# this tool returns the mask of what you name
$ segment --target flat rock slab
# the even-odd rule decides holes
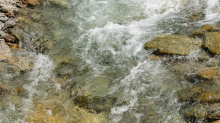
[[[11,51],[9,46],[5,43],[4,39],[0,39],[0,61],[2,61],[7,60],[9,55]]]
[[[169,35],[165,36],[161,36],[157,37],[150,41],[145,43],[145,49],[155,49],[157,50],[153,53],[159,54],[163,54],[178,55],[187,55],[191,53],[191,52],[196,50],[200,48],[202,44],[202,40],[198,39],[199,38],[193,39],[195,38],[189,38],[188,36],[180,35]]]
[[[209,32],[205,34],[205,37],[206,39],[204,47],[208,48],[210,52],[216,55],[220,54],[220,33],[218,32]]]

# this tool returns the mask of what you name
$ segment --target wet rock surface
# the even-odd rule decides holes
[[[153,49],[157,50],[154,52],[161,54],[181,55],[187,55],[191,53],[191,52],[196,50],[200,48],[202,44],[202,40],[201,40],[197,38],[195,39],[187,37],[189,36],[179,35],[170,35],[166,36],[161,36],[157,37],[150,41],[145,43],[145,49]]]
[[[0,39],[0,61],[2,61],[7,60],[11,51],[9,47],[5,42],[4,39]]]
[[[47,22],[45,17],[50,16],[41,11],[34,11],[30,8],[24,8],[28,5],[30,6],[39,4],[39,0],[18,0],[12,4],[8,3],[0,6],[3,8],[0,18],[1,37],[5,42],[0,43],[0,58],[3,56],[0,65],[0,77],[4,78],[13,75],[14,82],[18,85],[11,89],[0,83],[0,96],[7,92],[10,93],[10,96],[0,103],[1,107],[7,107],[3,101],[9,102],[18,109],[23,108],[26,106],[22,101],[26,102],[31,101],[26,98],[30,95],[27,90],[33,89],[33,98],[31,103],[33,107],[25,107],[32,111],[24,111],[28,116],[24,118],[26,122],[52,122],[56,123],[65,122],[89,123],[94,122],[99,122],[104,123],[109,122],[106,114],[112,111],[112,107],[117,106],[121,106],[129,104],[133,95],[118,92],[120,96],[128,96],[126,101],[119,101],[117,95],[108,94],[111,85],[118,82],[111,79],[126,76],[122,73],[129,73],[133,71],[118,70],[114,73],[109,72],[114,68],[106,68],[105,72],[99,76],[93,76],[88,73],[93,69],[85,65],[78,56],[70,57],[72,54],[67,50],[65,45],[72,45],[72,39],[62,38],[61,42],[57,42],[56,38],[64,36],[53,30],[58,29],[63,26],[62,21],[57,22],[55,21]],[[219,79],[220,74],[219,69],[219,62],[218,57],[214,57],[210,53],[218,55],[218,29],[210,26],[206,26],[196,31],[193,37],[178,35],[159,36],[150,41],[145,44],[145,49],[155,50],[153,54],[148,57],[149,62],[160,62],[166,65],[171,63],[171,71],[177,79],[178,83],[182,80],[187,81],[186,88],[177,92],[178,99],[179,103],[187,103],[182,108],[181,113],[183,116],[176,114],[169,119],[169,123],[185,123],[188,121],[192,123],[196,123],[201,121],[206,122],[218,122],[220,116],[219,103],[220,102]],[[123,118],[119,120],[119,123],[132,123],[137,121],[144,122],[154,122],[164,117],[159,113],[166,112],[155,106],[163,104],[162,100],[153,102],[153,98],[157,98],[157,96],[166,97],[160,92],[160,88],[143,86],[138,88],[145,88],[148,92],[142,91],[146,94],[142,97],[138,97],[138,102],[133,109],[127,111],[122,114]],[[33,70],[33,63],[36,59],[31,55],[32,51],[35,54],[49,54],[57,65],[50,76],[56,76],[56,81],[51,77],[48,81],[44,81],[44,73],[36,66]],[[68,7],[69,0],[47,0],[58,8],[52,11],[59,11],[59,7]],[[31,73],[35,72],[39,75],[39,83],[33,82],[31,86],[29,84],[31,77],[26,75],[27,71]],[[115,62],[108,57],[114,57],[107,53],[101,56],[101,62],[108,64]],[[199,12],[191,15],[190,18],[193,22],[204,18],[203,12]],[[39,86],[45,85],[48,87],[55,86],[60,89],[51,89],[49,93],[40,93],[44,90]],[[169,110],[176,110],[176,106],[172,108],[172,103],[167,97],[164,102],[171,105]],[[55,81],[61,85],[46,85],[51,81]],[[14,74],[16,73],[26,79],[20,79]],[[143,82],[148,84],[151,77],[149,77]],[[145,100],[144,96],[152,98],[152,100]],[[186,55],[182,59],[174,58],[180,56]],[[168,84],[172,89],[176,89],[174,85]],[[3,49],[5,55],[1,55],[1,48]],[[21,10],[14,7],[16,6],[24,9]],[[46,63],[43,68],[48,69]],[[134,67],[138,66],[138,63],[134,63]],[[201,39],[200,34],[206,37]],[[188,55],[196,55],[188,58]],[[141,75],[145,77],[148,73]],[[67,44],[66,40],[71,42]],[[58,46],[64,46],[58,49]],[[214,62],[210,61],[215,58]],[[44,96],[43,100],[39,99]],[[123,60],[121,64],[125,64]],[[38,69],[41,72],[36,72]],[[134,80],[135,85],[137,80]],[[31,52],[29,55],[27,52]],[[167,107],[167,105],[162,106]]]
[[[181,102],[185,104],[181,108],[180,112],[184,117],[186,122],[198,123],[203,122],[205,123],[218,122],[220,117],[219,112],[220,107],[219,103],[220,99],[219,91],[220,83],[220,76],[219,69],[220,69],[218,52],[219,48],[220,39],[219,34],[219,28],[218,24],[215,25],[206,25],[201,28],[197,29],[192,35],[197,38],[193,39],[194,40],[200,37],[198,45],[194,45],[197,43],[190,43],[192,40],[186,36],[185,38],[177,35],[177,36],[170,35],[166,36],[161,36],[157,37],[150,41],[145,44],[145,49],[154,51],[151,55],[147,58],[153,61],[161,60],[163,64],[168,64],[168,68],[170,67],[171,71],[173,71],[180,80],[187,81],[188,84],[184,84],[185,88],[181,90],[177,91],[178,102]],[[187,55],[181,57],[178,55]],[[191,19],[197,19],[196,17]]]
[[[22,0],[23,3],[30,5],[36,5],[41,3],[37,0]]]
[[[220,32],[209,32],[205,34],[205,36],[206,38],[204,47],[208,48],[210,52],[216,55],[216,54],[220,54],[220,49],[219,51],[220,47],[220,41],[219,43],[220,36]]]

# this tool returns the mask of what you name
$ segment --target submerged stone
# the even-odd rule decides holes
[[[187,105],[187,106],[183,108],[182,112],[183,112],[184,117],[188,118],[192,117],[191,118],[201,119],[205,121],[209,120],[211,121],[215,120],[219,120],[220,118],[220,105],[219,103],[209,104],[205,103],[205,104],[198,103],[198,104]]]
[[[8,86],[5,84],[1,82],[0,83],[0,96],[5,94],[8,90]]]
[[[22,0],[23,3],[30,5],[35,5],[40,4],[39,0]]]
[[[186,88],[181,90],[177,92],[178,97],[178,101],[181,102],[188,102],[186,101],[192,102],[196,101],[202,103],[212,103],[219,102],[220,100],[220,92],[219,88],[220,86],[218,81],[217,80],[215,81],[207,81],[200,83],[197,84],[191,87]]]
[[[49,1],[61,7],[67,7],[70,2],[69,0],[46,0]]]
[[[109,88],[111,81],[112,80],[106,77],[96,77],[92,79],[91,79],[88,83],[90,86],[78,96],[77,97],[74,101],[82,107],[87,109],[91,109],[97,111],[97,112],[106,111],[108,112],[113,106],[115,104],[116,98],[108,95],[107,91]]]
[[[220,30],[218,25],[206,25],[203,27],[206,31],[211,32],[219,32]]]
[[[153,50],[155,49],[157,50],[153,53],[162,54],[180,55],[187,55],[191,53],[191,52],[196,50],[200,48],[202,44],[202,40],[198,39],[199,38],[193,39],[195,38],[189,38],[188,36],[180,35],[168,35],[166,36],[161,36],[157,37],[150,41],[145,43],[145,49],[149,50]]]
[[[108,121],[107,116],[104,114],[103,113],[99,114],[94,114],[93,112],[89,112],[86,110],[82,109],[70,102],[70,103],[65,104],[57,100],[51,99],[53,100],[45,100],[36,104],[36,107],[31,111],[29,111],[28,115],[29,115],[27,119],[25,120],[31,123],[37,122],[38,123],[64,123],[62,122],[69,123],[107,123]]]
[[[195,77],[196,77],[198,69],[204,65],[197,63],[199,62],[188,61],[183,63],[182,62],[178,62],[173,64],[171,70],[172,68],[172,72],[173,70],[177,75],[182,76],[186,79],[190,79],[189,80],[194,78]]]
[[[209,32],[205,34],[205,38],[206,38],[204,47],[208,48],[209,51],[215,55],[216,55],[220,54],[220,33],[218,32]]]
[[[15,49],[11,55],[8,60],[9,62],[9,64],[16,66],[18,68],[19,68],[20,71],[27,71],[31,69],[32,69],[34,60],[34,57],[26,52],[24,51],[16,50]]]
[[[203,119],[207,117],[209,113],[209,108],[211,107],[207,104],[198,104],[194,105],[188,105],[188,106],[184,111],[184,116],[187,117],[195,117],[199,119]]]
[[[211,32],[220,32],[220,28],[219,30],[218,26],[214,25],[207,25],[203,26],[203,27],[198,29],[193,32],[193,35],[206,34],[204,33]]]
[[[220,120],[215,121],[211,122],[212,123],[220,123]]]
[[[0,39],[0,61],[2,61],[7,60],[11,51],[9,47],[5,42],[4,39]]]

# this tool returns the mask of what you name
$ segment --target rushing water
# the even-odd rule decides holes
[[[0,114],[1,118],[0,123],[15,122],[39,122],[32,119],[45,116],[54,116],[51,111],[57,113],[58,119],[52,117],[50,122],[54,122],[60,120],[64,122],[79,122],[84,123],[88,122],[135,123],[152,123],[156,122],[165,123],[183,123],[185,122],[178,110],[183,105],[177,101],[176,91],[187,85],[187,80],[177,76],[168,69],[169,64],[162,64],[162,61],[154,61],[145,58],[151,54],[151,51],[145,51],[143,47],[144,43],[160,35],[177,34],[191,34],[193,30],[198,28],[205,24],[211,24],[220,21],[220,0],[120,0],[76,0],[68,2],[62,6],[45,1],[39,6],[33,8],[42,15],[39,22],[44,23],[46,28],[42,33],[37,32],[41,26],[32,27],[30,36],[35,37],[43,35],[53,38],[53,47],[46,55],[38,54],[28,51],[34,62],[32,70],[26,73],[7,73],[7,75],[2,75],[0,80],[7,83],[12,89],[22,85],[25,90],[22,94],[15,94],[12,92],[6,97],[2,98]],[[86,108],[91,112],[94,111],[96,116],[92,116],[82,111],[80,116],[70,104]],[[199,19],[195,20],[189,19],[192,14],[198,14]],[[190,60],[195,60],[194,56],[196,52],[184,58]],[[97,121],[93,120],[85,120],[93,117],[97,117]],[[109,120],[99,120],[103,117]],[[29,116],[32,112],[33,116]],[[103,116],[98,116],[103,113]]]

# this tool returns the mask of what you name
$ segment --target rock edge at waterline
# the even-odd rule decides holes
[[[150,41],[146,43],[144,48],[147,50],[155,50],[154,53],[157,54],[162,54],[179,55],[187,55],[191,53],[191,52],[199,49],[202,45],[202,40],[198,38],[189,38],[188,36],[180,35],[169,35],[165,36],[161,36],[157,37]]]

